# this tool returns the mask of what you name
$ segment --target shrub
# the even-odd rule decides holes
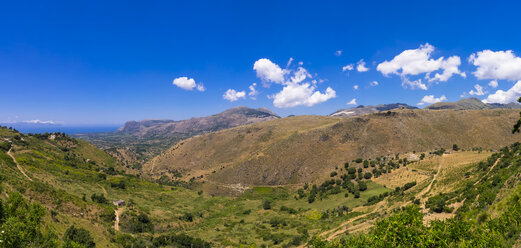
[[[81,227],[77,228],[73,225],[66,230],[66,231],[63,238],[65,248],[66,247],[72,247],[70,248],[77,247],[94,248],[95,244],[93,239],[90,234],[86,229],[82,228]]]

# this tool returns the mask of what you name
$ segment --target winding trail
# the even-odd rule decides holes
[[[121,208],[117,208],[115,211],[115,220],[114,229],[117,231],[119,231],[119,221],[120,211],[122,210]]]
[[[24,171],[22,167],[21,167],[15,158],[12,154],[11,152],[12,148],[11,147],[7,153],[12,159],[16,165],[18,169],[29,181],[33,181]]]

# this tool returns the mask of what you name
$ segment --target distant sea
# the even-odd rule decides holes
[[[112,132],[117,130],[120,126],[68,126],[54,125],[32,126],[25,125],[7,124],[0,124],[4,126],[12,126],[17,130],[25,134],[30,133],[43,133],[62,132],[68,134],[89,133],[108,132]]]

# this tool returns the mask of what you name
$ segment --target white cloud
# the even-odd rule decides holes
[[[352,100],[347,103],[347,105],[357,105],[356,98],[353,98]]]
[[[478,79],[502,79],[514,81],[521,80],[521,58],[516,56],[511,50],[503,51],[499,51],[495,52],[490,50],[484,50],[479,52],[471,54],[469,58],[469,62],[478,67],[473,73]]]
[[[359,88],[359,86],[358,85],[354,85],[353,88],[354,90],[358,90]]]
[[[311,78],[312,77],[305,68],[301,67],[298,68],[298,69],[291,78],[291,82],[294,83],[299,83],[303,81],[307,78]]]
[[[180,88],[186,90],[192,90],[195,88],[199,91],[203,92],[205,89],[202,83],[196,84],[195,80],[192,78],[183,77],[179,77],[173,80],[173,85],[175,85]]]
[[[401,76],[403,81],[409,81],[408,76],[416,76],[420,74],[425,74],[425,78],[430,82],[435,82],[439,81],[444,82],[448,80],[452,75],[457,74],[463,77],[467,77],[465,73],[460,71],[458,67],[461,63],[459,56],[452,56],[446,59],[443,57],[436,59],[431,58],[431,54],[435,48],[427,43],[418,48],[406,50],[396,56],[390,61],[384,61],[377,66],[377,70],[386,76],[393,74]],[[428,87],[424,84],[420,87],[415,87],[422,89]],[[415,80],[416,85],[421,85],[420,81]],[[429,75],[434,72],[436,72],[433,78]],[[402,82],[402,85],[409,85],[407,83]],[[441,71],[441,73],[435,71]]]
[[[432,104],[444,101],[448,100],[447,99],[445,95],[442,95],[442,96],[438,98],[434,97],[434,95],[427,95],[423,97],[420,103],[417,104],[417,105]]]
[[[341,56],[341,55],[343,51],[342,50],[338,50],[335,52],[335,56]]]
[[[256,96],[260,93],[256,90],[256,83],[253,83],[253,84],[249,86],[250,93],[249,91],[248,95],[251,99],[256,100]]]
[[[282,69],[276,64],[267,59],[263,58],[256,61],[254,65],[254,70],[257,72],[257,76],[264,82],[273,82],[284,85],[283,89],[277,93],[267,97],[273,100],[274,107],[284,108],[300,106],[312,106],[316,104],[321,103],[330,99],[336,97],[336,92],[328,86],[324,93],[317,90],[317,84],[325,81],[323,79],[307,81],[313,77],[306,69],[300,66],[296,70],[286,69]],[[304,63],[299,62],[299,66]],[[250,87],[250,91],[252,91],[252,87]]]
[[[422,81],[423,80],[419,79],[412,81],[410,81],[407,77],[403,77],[402,80],[402,87],[412,89],[410,90],[419,89],[426,90],[428,89],[426,85],[427,84],[422,83]]]
[[[258,77],[265,83],[270,83],[272,82],[282,84],[284,83],[284,77],[287,72],[287,71],[282,69],[276,64],[265,58],[261,58],[255,62],[253,68],[256,72],[257,76]]]
[[[291,57],[290,58],[287,63],[286,68],[288,68],[292,63],[294,59],[295,58]]]
[[[377,86],[380,84],[376,81],[372,81],[371,83],[370,81],[370,86],[374,86],[372,87]]]
[[[493,88],[497,88],[498,86],[498,81],[497,80],[493,80],[489,82],[488,85]]]
[[[223,95],[223,99],[233,102],[234,101],[236,101],[242,98],[243,99],[245,99],[246,94],[245,91],[239,91],[239,92],[233,89],[228,89]]]
[[[354,69],[354,68],[353,64],[349,64],[344,66],[343,65],[342,70],[343,72],[348,71],[350,71]]]
[[[474,86],[475,90],[470,90],[469,93],[471,95],[481,96],[487,93],[487,92],[483,90],[483,87],[478,84],[477,84]]]
[[[365,65],[367,64],[362,60],[364,59],[360,60],[357,64],[357,67],[356,68],[358,72],[365,72],[369,70]]]
[[[312,106],[316,104],[324,102],[332,98],[336,97],[336,92],[332,88],[328,87],[324,93],[315,90],[317,87],[308,83],[302,84],[290,84],[284,87],[282,91],[270,97],[274,99],[273,103],[275,107],[281,108],[285,108],[294,107],[302,105],[307,106]]]
[[[34,120],[21,121],[24,123],[35,124],[56,124],[56,122],[52,121],[43,121],[36,119]]]
[[[516,83],[513,87],[506,91],[501,90],[497,90],[495,93],[488,95],[488,97],[482,101],[485,103],[500,103],[505,104],[513,102],[516,102],[521,95],[521,80]]]

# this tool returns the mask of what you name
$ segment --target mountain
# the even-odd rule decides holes
[[[374,106],[368,106],[360,105],[354,108],[344,109],[339,110],[331,114],[330,116],[341,117],[348,117],[357,116],[383,111],[388,111],[394,109],[400,108],[411,109],[417,109],[417,107],[416,107],[401,103],[394,103],[390,104],[382,104]]]
[[[74,137],[86,140],[105,150],[111,155],[125,164],[128,169],[134,170],[137,174],[143,163],[164,151],[174,144],[183,139],[202,134],[254,123],[278,119],[279,116],[267,109],[263,108],[255,109],[239,106],[214,115],[177,121],[171,120],[155,120],[129,121],[115,132],[101,133],[75,134]]]
[[[466,98],[468,99],[463,99],[456,102],[441,102],[430,105],[424,108],[426,109],[435,110],[445,109],[460,110],[467,110],[490,109],[517,109],[521,108],[521,105],[513,102],[508,104],[493,103],[487,104],[476,98]]]
[[[216,131],[224,129],[263,121],[276,119],[280,117],[269,110],[263,108],[255,109],[248,108],[243,106],[239,106],[225,111],[221,113],[205,117],[195,118],[180,121],[166,120],[156,120],[130,121],[116,131],[116,133],[120,133],[129,134],[138,137],[151,137],[178,134],[197,134]]]
[[[152,178],[164,176],[174,177],[174,172],[179,173],[186,179],[202,177],[210,181],[259,185],[279,185],[310,182],[322,177],[327,177],[329,172],[336,166],[360,157],[369,158],[413,151],[429,152],[436,148],[450,148],[454,144],[467,149],[478,146],[489,149],[495,149],[519,140],[520,135],[511,135],[511,127],[520,114],[517,110],[479,110],[460,112],[405,109],[375,113],[358,117],[342,118],[323,116],[300,116],[284,118],[230,129],[190,138],[173,146],[144,165],[142,171]]]

